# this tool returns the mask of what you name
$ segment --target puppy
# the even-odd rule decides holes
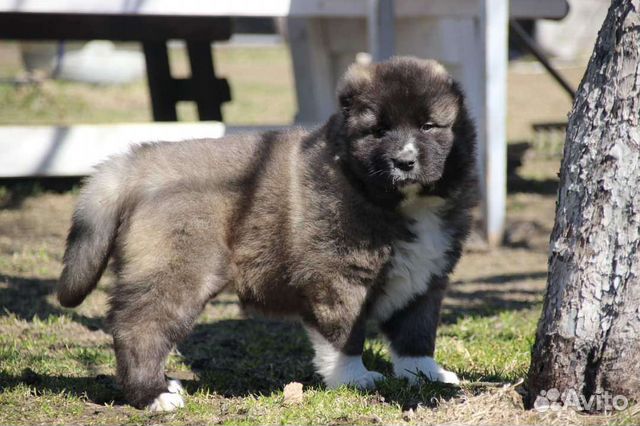
[[[399,57],[377,65],[352,65],[338,87],[340,111],[315,131],[296,130],[172,143],[143,144],[100,165],[81,191],[70,229],[57,293],[62,306],[75,307],[94,289],[111,256],[118,279],[111,295],[108,319],[117,359],[117,376],[131,405],[169,411],[183,405],[178,382],[165,379],[164,365],[171,348],[188,334],[205,304],[227,286],[235,288],[243,307],[266,314],[298,318],[306,327],[315,351],[314,365],[329,388],[346,384],[368,389],[384,376],[366,369],[361,358],[367,320],[375,320],[390,343],[394,373],[413,381],[420,372],[432,380],[458,383],[456,375],[440,367],[433,359],[436,331],[447,278],[461,255],[462,245],[470,227],[470,209],[476,201],[475,136],[459,87],[436,61]]]

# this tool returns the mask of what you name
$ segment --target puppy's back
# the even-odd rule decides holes
[[[237,204],[237,199],[257,185],[256,179],[263,174],[265,166],[275,145],[292,140],[283,134],[265,135],[241,135],[216,139],[191,140],[175,143],[164,142],[143,144],[135,147],[128,153],[114,157],[99,165],[82,189],[72,220],[63,261],[64,266],[57,289],[58,298],[63,306],[72,307],[79,305],[96,286],[110,258],[123,217],[129,216],[141,201],[164,196],[170,192],[203,191],[210,193],[220,193],[220,199],[225,199],[228,205]]]

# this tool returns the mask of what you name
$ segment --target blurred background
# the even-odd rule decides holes
[[[108,41],[74,42],[24,42],[0,40],[0,124],[61,124],[131,122],[151,121],[152,117],[145,75],[145,63],[140,43],[115,43]],[[224,122],[233,125],[292,124],[298,111],[292,56],[287,44],[286,23],[268,18],[235,18],[233,22],[234,32],[230,40],[215,43],[212,48],[218,76],[228,77],[234,99],[223,106]],[[532,123],[564,120],[571,103],[537,61],[514,41],[510,40],[509,96],[508,137],[510,141],[532,139]],[[559,21],[543,20],[519,22],[539,44],[557,69],[576,86],[584,70],[600,25],[606,13],[608,2],[604,0],[571,1],[568,15]],[[336,79],[356,57],[358,43],[364,50],[365,20],[337,19],[324,19],[325,32],[330,33],[336,46],[329,46]],[[410,34],[400,40],[405,50],[422,51],[424,57],[445,57],[452,54],[442,51],[460,49],[452,43],[447,49],[437,21],[423,18],[397,24],[408,34],[407,27],[420,32],[420,41]],[[184,42],[176,40],[168,44],[172,75],[179,78],[189,76],[190,70]],[[179,120],[189,121],[198,120],[194,103],[186,101],[178,104]],[[359,43],[348,37],[351,33],[361,39]],[[460,65],[448,64],[450,69]]]
[[[63,178],[35,181],[40,185],[58,185],[90,172],[92,164],[141,140],[180,139],[298,124],[314,125],[327,119],[335,109],[335,84],[348,65],[356,60],[369,61],[366,17],[356,17],[347,9],[345,15],[310,17],[232,17],[223,21],[185,21],[159,27],[146,23],[87,21],[96,28],[74,32],[73,21],[23,21],[25,14],[0,13],[6,30],[0,32],[0,56],[0,153],[0,178],[56,177]],[[540,3],[523,0],[514,0],[511,5],[505,104],[488,112],[487,120],[496,112],[507,116],[495,119],[505,132],[486,136],[500,148],[506,138],[506,205],[531,194],[553,198],[567,117],[572,101],[571,91],[576,89],[583,74],[600,25],[607,11],[607,0],[550,0]],[[467,26],[462,18],[436,13],[432,16],[398,16],[392,33],[396,53],[436,58],[442,62],[467,90],[470,106],[482,133],[482,89],[489,99],[495,95],[476,52],[478,45],[490,51],[494,47],[472,44],[478,30]],[[116,39],[79,41],[38,40],[51,34],[87,37],[92,31]],[[515,239],[513,227],[498,214],[498,243]],[[175,35],[186,38],[149,42],[149,33],[164,31],[159,40]],[[151,126],[154,122],[179,121],[180,126]],[[223,126],[197,124],[201,120],[218,120]],[[503,168],[503,151],[497,151],[497,168]],[[197,52],[189,56],[189,48],[200,42]],[[191,32],[175,28],[193,25]],[[117,25],[122,25],[125,36],[119,35]],[[477,245],[487,236],[480,232]],[[141,41],[117,42],[121,38]],[[501,199],[496,210],[504,210]],[[216,41],[199,42],[199,37]],[[136,32],[135,26],[149,26]],[[199,63],[191,58],[205,57]]]

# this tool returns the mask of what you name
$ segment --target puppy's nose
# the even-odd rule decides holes
[[[393,166],[403,171],[411,171],[415,166],[416,161],[418,152],[414,144],[410,142],[403,147],[392,159]]]
[[[407,160],[394,158],[392,161],[394,167],[399,169],[403,171],[410,171],[414,168],[415,164],[415,160]]]

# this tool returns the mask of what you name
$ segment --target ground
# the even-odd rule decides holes
[[[546,279],[547,245],[553,222],[559,159],[547,138],[531,132],[531,123],[565,121],[571,102],[538,67],[522,60],[510,67],[509,124],[510,164],[507,229],[504,246],[488,251],[473,237],[453,277],[439,332],[436,357],[443,366],[456,372],[463,380],[461,388],[424,382],[413,387],[391,378],[369,393],[347,388],[327,390],[311,369],[312,347],[297,324],[260,319],[244,319],[232,294],[224,294],[208,304],[193,333],[172,355],[168,365],[169,376],[181,378],[188,393],[185,409],[174,413],[153,414],[127,406],[113,378],[114,356],[104,322],[108,290],[113,278],[108,274],[83,305],[74,310],[61,308],[52,295],[61,266],[64,241],[77,191],[77,182],[0,181],[0,424],[353,424],[389,423],[522,424],[547,423],[568,424],[640,423],[640,410],[634,408],[610,416],[578,414],[572,411],[548,412],[525,411],[522,406],[522,380],[526,375]],[[78,122],[145,121],[151,119],[143,81],[122,87],[106,87],[47,81],[37,85],[0,84],[0,124]],[[223,109],[228,122],[246,124],[290,122],[295,111],[289,60],[282,46],[255,48],[222,48],[215,51],[221,75],[229,75],[235,100]],[[373,327],[365,350],[365,365],[388,375],[392,371],[386,346]],[[0,44],[0,77],[13,76],[20,68],[14,44]],[[294,381],[303,383],[303,401],[290,403],[283,396],[284,385]],[[577,86],[583,65],[562,69]],[[193,106],[181,107],[182,118],[193,119]],[[185,72],[183,62],[177,52],[178,72]]]

